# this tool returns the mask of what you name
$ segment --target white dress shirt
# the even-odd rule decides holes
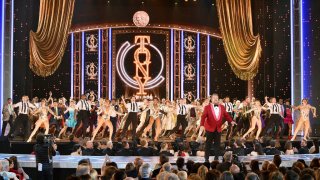
[[[277,103],[269,103],[266,105],[268,105],[270,110],[270,114],[281,114],[282,110],[281,109],[281,105]]]
[[[129,112],[139,112],[140,110],[140,106],[143,104],[140,102],[131,102],[133,103],[128,103],[127,102],[126,107],[128,111]]]
[[[19,109],[18,115],[19,114],[28,114],[29,110],[29,108],[35,109],[36,107],[32,104],[29,102],[20,102],[18,103],[13,105],[13,109],[14,108],[18,107]]]
[[[216,105],[212,104],[212,107],[214,111],[216,117],[219,117],[220,115],[220,110],[219,106],[214,106]]]
[[[233,104],[230,102],[226,103],[224,103],[224,106],[227,112],[229,113],[233,112]]]
[[[78,101],[77,105],[76,105],[78,109],[79,110],[83,110],[87,111],[91,110],[91,106],[89,102],[85,100],[82,100]]]

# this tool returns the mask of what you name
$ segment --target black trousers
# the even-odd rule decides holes
[[[10,115],[10,116],[8,121],[3,121],[2,132],[2,136],[6,135],[5,134],[5,131],[8,124],[10,125],[10,130],[8,134],[9,138],[10,136],[13,131],[13,115]]]
[[[75,129],[76,136],[85,136],[86,134],[86,130],[88,127],[88,119],[90,112],[85,110],[80,110],[78,114],[77,121],[77,123]]]
[[[112,124],[113,128],[112,140],[113,138],[114,140],[115,135],[117,131],[117,123],[118,119],[119,118],[115,117],[110,116],[110,120]]]
[[[226,139],[227,141],[229,139],[231,134],[232,134],[234,127],[235,126],[231,126],[233,125],[229,122],[228,121],[228,125]],[[228,112],[228,113],[232,119],[233,116],[232,115],[232,112]]]
[[[26,114],[19,114],[15,121],[13,131],[15,136],[19,135],[23,135],[24,138],[28,138],[28,137],[30,134],[30,127],[29,116]]]
[[[43,168],[42,171],[38,171],[37,174],[37,179],[40,180],[53,180],[53,168]]]
[[[269,129],[272,128],[273,131],[275,128],[275,133],[272,134],[277,135],[279,130],[279,126],[281,125],[281,121],[282,119],[280,115],[278,114],[271,114],[271,115],[267,122],[266,123],[265,128],[263,129],[261,134],[262,136],[265,135],[266,131],[267,133]]]
[[[206,135],[205,150],[205,161],[208,162],[209,162],[209,158],[212,144],[213,144],[214,150],[215,160],[218,160],[218,158],[220,154],[221,135],[221,132],[216,131],[212,132],[206,131]],[[214,140],[214,145],[213,143]]]
[[[178,131],[181,124],[182,128],[182,137],[185,137],[184,133],[186,128],[188,124],[187,120],[186,119],[186,115],[177,115],[177,120],[176,125],[171,131],[169,135],[170,135]]]
[[[128,116],[124,125],[123,130],[121,134],[121,138],[122,138],[126,135],[125,134],[128,130],[129,125],[132,124],[131,129],[132,127],[132,139],[135,140],[136,136],[136,131],[138,122],[136,121],[138,121],[137,116],[137,112],[129,112]]]

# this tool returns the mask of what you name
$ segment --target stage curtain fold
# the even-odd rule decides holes
[[[251,0],[216,0],[217,4],[218,13],[219,19],[220,29],[222,36],[225,51],[226,51],[228,62],[236,76],[243,80],[249,80],[255,77],[258,71],[259,61],[261,54],[262,49],[261,48],[260,35],[255,36],[253,35],[252,18],[251,4]]]
[[[30,62],[29,66],[34,73],[40,76],[45,77],[50,75],[54,73],[59,66],[62,58],[64,54],[68,38],[68,35],[71,24],[73,13],[75,0],[40,0],[39,20],[37,30],[36,32],[30,31],[30,39],[29,43],[30,57]]]

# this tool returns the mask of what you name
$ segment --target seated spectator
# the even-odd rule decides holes
[[[160,172],[156,177],[156,180],[165,180],[166,179],[166,175],[170,173],[165,171],[164,172]]]
[[[168,156],[173,156],[173,155],[168,149],[168,143],[163,142],[161,145],[160,153],[158,154],[162,154]]]
[[[299,176],[296,172],[292,170],[288,170],[285,175],[285,179],[288,180],[299,180]]]
[[[151,172],[151,168],[150,164],[146,163],[145,163],[140,167],[139,172],[140,176],[140,180],[150,180]]]
[[[185,159],[181,157],[178,157],[176,161],[176,163],[178,171],[187,171],[184,169],[185,163]]]
[[[241,139],[237,139],[235,143],[234,142],[233,154],[236,154],[238,156],[244,156],[246,155],[245,151],[246,147],[244,145],[242,140]]]
[[[26,174],[24,170],[20,165],[18,161],[16,156],[11,156],[9,159],[11,160],[13,164],[10,167],[10,172],[13,172],[14,171],[19,173],[22,180],[23,179],[30,179],[28,174]]]
[[[113,166],[106,166],[108,167],[103,167],[101,171],[102,171],[101,174],[101,180],[111,180],[113,176],[114,173],[116,172],[117,168]]]
[[[72,153],[69,155],[74,156],[82,156],[82,149],[80,145],[79,144],[75,144],[73,148]]]
[[[64,152],[63,153],[63,154],[68,155],[72,153],[73,152],[73,148],[76,143],[77,145],[77,143],[74,138],[74,136],[72,133],[70,136],[69,134],[68,140],[69,138],[69,142],[64,146],[65,148]]]
[[[294,155],[294,150],[292,144],[292,142],[291,141],[287,141],[285,144],[284,148],[285,152],[284,151],[285,155]]]
[[[90,168],[89,164],[81,163],[83,164],[79,164],[76,171],[76,176],[79,177],[83,175],[90,175]]]
[[[9,172],[9,170],[10,162],[6,159],[2,159],[4,160],[0,160],[0,176],[1,176],[5,179],[11,179],[18,180],[18,179],[15,173],[11,172]]]
[[[99,179],[98,174],[98,172],[94,169],[91,170],[89,176],[90,174],[90,180],[98,180]]]
[[[280,155],[274,155],[273,159],[273,163],[279,168],[281,164],[282,161]]]
[[[271,173],[277,171],[278,171],[278,167],[273,163],[270,163],[268,166],[267,171]]]
[[[188,160],[186,164],[186,166],[188,174],[190,174],[191,170],[192,170],[195,163],[193,162],[195,161],[189,160]]]
[[[264,161],[262,165],[262,171],[267,171],[267,169],[270,163],[269,161]]]
[[[309,150],[307,146],[307,141],[305,140],[301,140],[301,146],[298,151],[298,154],[309,154]]]
[[[264,152],[265,152],[266,155],[276,155],[276,154],[280,155],[280,151],[277,149],[276,149],[275,145],[276,147],[276,142],[275,140],[271,140],[270,142],[270,146],[268,146],[266,147]]]
[[[159,158],[159,162],[160,166],[161,167],[157,168],[154,169],[151,177],[154,178],[156,178],[158,174],[159,174],[162,167],[165,163],[169,162],[169,158],[168,157],[164,155],[160,155]]]
[[[254,145],[254,149],[250,154],[250,156],[264,155],[263,149],[260,143],[255,143]]]
[[[215,160],[211,162],[210,165],[211,169],[216,169],[218,164],[221,163],[217,160]]]
[[[106,145],[106,147],[103,151],[102,154],[106,155],[107,154],[109,156],[114,156],[115,154],[115,152],[113,148],[113,144],[112,141],[108,141]]]
[[[92,156],[94,152],[93,142],[91,141],[87,141],[85,145],[85,147],[82,152],[82,155],[85,156]]]
[[[205,179],[206,175],[207,171],[208,173],[208,168],[206,166],[202,165],[203,166],[200,166],[197,173],[200,177],[201,179]]]
[[[250,173],[248,173],[245,178],[245,180],[259,180],[260,179],[258,175],[256,173],[252,172]]]
[[[187,180],[188,179],[188,175],[186,171],[179,171],[177,174],[177,175],[179,179],[180,180]]]
[[[233,175],[232,176],[231,172],[227,171],[224,171],[220,176],[220,180],[234,180]]]
[[[112,177],[112,180],[123,180],[127,177],[125,172],[122,170],[116,170]]]
[[[179,150],[178,151],[174,153],[174,156],[189,157],[189,154],[186,146],[184,145],[179,145]]]
[[[319,163],[320,160],[317,158],[313,158],[310,164],[310,168],[313,169],[318,169],[320,166],[320,161]]]
[[[224,155],[223,158],[223,162],[217,165],[217,170],[219,170],[222,174],[225,171],[229,171],[230,168],[232,164],[232,157],[233,159],[232,153],[231,151],[227,151]]]
[[[282,173],[278,171],[273,171],[275,172],[270,172],[270,176],[269,174],[270,180],[283,180],[284,178],[284,177]]]
[[[119,150],[116,154],[116,156],[133,156],[133,152],[130,148],[129,143],[126,141],[122,141],[122,144],[123,148]]]
[[[133,163],[127,163],[125,169],[125,170],[127,177],[131,177],[134,175],[132,175],[134,172],[135,168]]]
[[[259,161],[257,160],[252,160],[250,163],[250,168],[252,172],[259,176],[260,174]]]
[[[171,172],[172,166],[169,162],[167,162],[163,164],[161,170],[162,171],[164,171]]]
[[[215,169],[208,171],[208,173],[206,175],[205,180],[218,180],[219,179],[221,174],[220,171],[219,171]]]
[[[188,180],[202,180],[200,176],[196,174],[190,174],[190,177],[189,175]]]
[[[148,143],[144,138],[140,143],[141,147],[138,148],[137,153],[138,156],[153,156],[153,152],[151,148],[148,147]]]
[[[314,140],[313,138],[313,146],[310,148],[309,153],[312,154],[319,154],[319,139],[315,138]]]

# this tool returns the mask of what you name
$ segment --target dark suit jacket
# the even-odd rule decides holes
[[[115,156],[115,151],[113,149],[107,148],[103,150],[103,154],[106,155],[107,154],[109,156]]]
[[[168,151],[163,151],[159,153],[159,155],[163,155],[162,154],[166,156],[173,156],[173,154]]]
[[[226,111],[223,105],[218,105],[220,110],[220,113],[217,117],[214,112],[214,108],[212,104],[208,104],[210,105],[205,106],[204,111],[201,118],[201,126],[204,126],[206,131],[213,132],[217,131],[220,132],[222,131],[221,127],[224,119],[229,122],[232,122],[232,118],[230,116]]]
[[[229,171],[230,168],[232,164],[231,162],[224,162],[217,165],[217,170],[218,170],[222,173],[225,171]]]
[[[309,154],[309,149],[306,147],[301,147],[298,152],[298,154]]]
[[[279,150],[275,148],[266,148],[265,150],[265,154],[268,155],[280,155],[281,154]]]
[[[82,151],[82,155],[85,156],[92,156],[94,153],[94,149],[83,149]]]
[[[116,156],[133,156],[133,151],[129,149],[122,149],[116,153]]]
[[[137,155],[140,156],[153,156],[153,152],[151,148],[141,147],[137,150]]]

